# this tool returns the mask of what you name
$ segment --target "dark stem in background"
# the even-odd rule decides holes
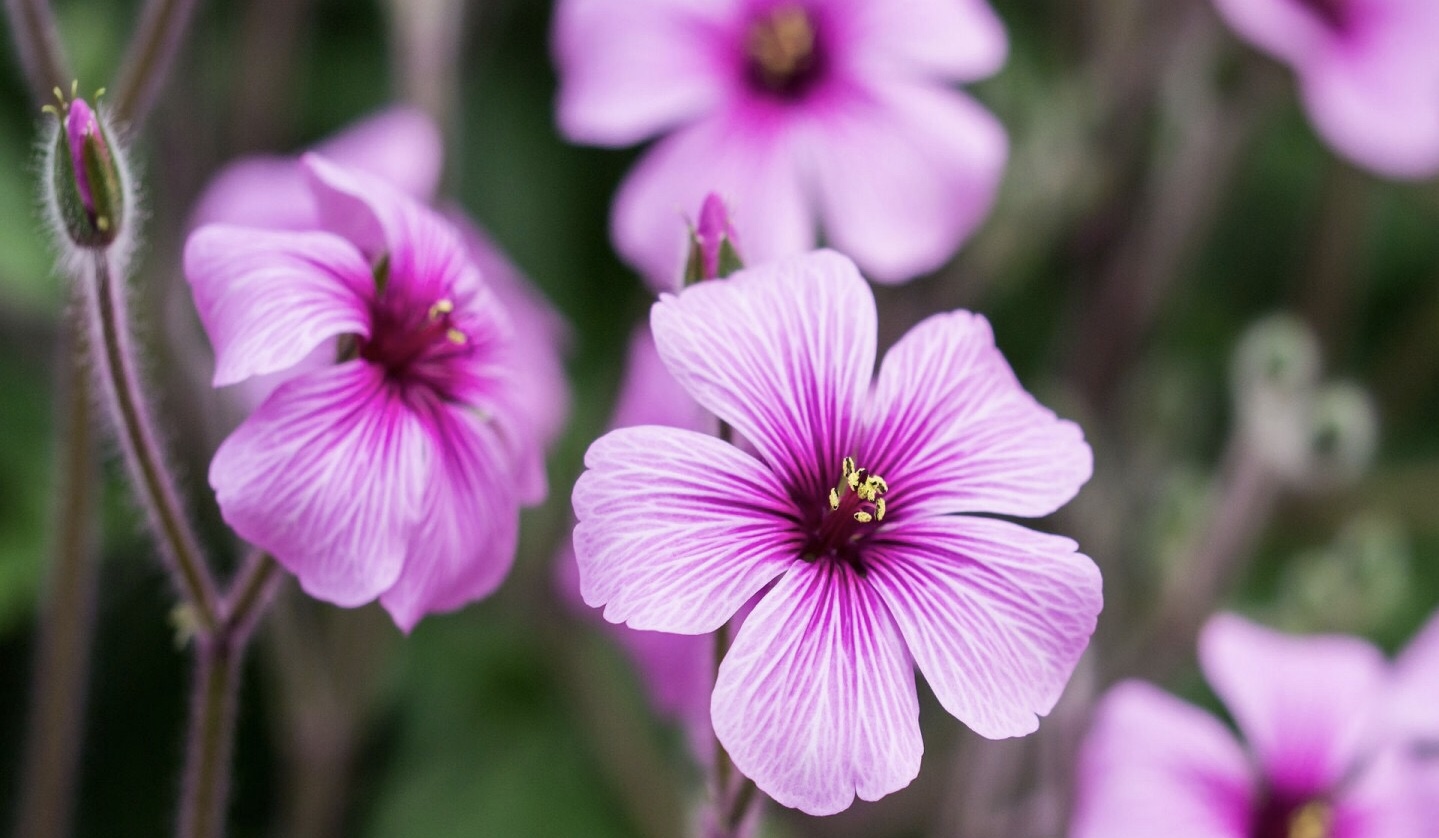
[[[196,664],[192,694],[189,738],[176,833],[179,838],[221,838],[225,832],[225,808],[228,801],[240,667],[256,620],[269,603],[280,574],[271,556],[259,551],[248,558],[233,583],[219,622],[212,631],[202,632],[195,640]]]
[[[1224,40],[1205,10],[1182,43],[1187,54],[1176,59],[1177,75],[1183,79],[1171,112],[1185,120],[1174,128],[1178,145],[1172,153],[1161,156],[1146,179],[1147,189],[1130,227],[1100,271],[1094,295],[1072,321],[1077,332],[1071,374],[1092,410],[1102,413],[1110,405],[1129,368],[1183,272],[1185,260],[1196,240],[1211,224],[1252,132],[1280,84],[1268,67],[1250,65],[1240,90],[1221,100],[1211,80]]]
[[[1281,483],[1264,456],[1256,452],[1244,432],[1236,431],[1230,440],[1223,461],[1214,504],[1206,524],[1170,574],[1153,613],[1153,630],[1135,633],[1141,639],[1123,672],[1161,681],[1192,654],[1200,627],[1234,582],[1270,518],[1280,494]]]
[[[1349,332],[1356,320],[1352,315],[1357,291],[1364,286],[1357,275],[1361,268],[1367,221],[1370,215],[1373,179],[1338,158],[1331,162],[1325,186],[1310,259],[1297,283],[1298,307],[1331,358],[1342,358],[1353,336]]]
[[[36,102],[45,103],[51,99],[53,88],[68,89],[71,77],[54,16],[46,0],[6,0],[6,10],[18,55]]]
[[[137,365],[130,348],[125,296],[119,280],[113,276],[110,255],[102,250],[93,256],[93,286],[87,290],[94,356],[102,387],[117,424],[117,434],[139,496],[185,606],[199,633],[211,633],[218,627],[220,615],[214,584],[165,462],[141,387]]]
[[[92,424],[89,368],[85,361],[84,329],[78,301],[65,321],[57,413],[62,432],[57,450],[60,470],[47,585],[40,605],[26,750],[20,774],[23,781],[15,834],[37,838],[59,838],[70,834],[88,687],[91,644],[99,571],[96,498],[101,481]]]
[[[157,99],[181,46],[197,4],[197,0],[150,0],[145,7],[138,30],[130,42],[116,89],[114,101],[116,118],[122,123],[136,125],[142,122]]]

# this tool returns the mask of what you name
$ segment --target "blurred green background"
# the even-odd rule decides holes
[[[1162,677],[1179,692],[1211,704],[1180,641],[1154,673],[1125,657],[1216,530],[1241,536],[1222,601],[1287,629],[1356,631],[1396,649],[1439,602],[1439,186],[1383,183],[1338,161],[1307,127],[1289,74],[1234,39],[1203,0],[995,0],[1013,42],[1008,67],[973,90],[1009,127],[1013,148],[1003,196],[990,220],[943,271],[900,288],[878,289],[884,343],[933,310],[966,306],[986,313],[1020,378],[1048,404],[1082,422],[1096,451],[1096,477],[1074,505],[1043,526],[1073,535],[1106,571],[1107,604],[1085,690],[1132,671]],[[550,459],[551,502],[525,514],[521,561],[500,594],[457,614],[428,618],[406,639],[375,608],[343,613],[286,593],[255,644],[242,695],[232,836],[661,836],[679,834],[704,792],[680,734],[651,717],[629,665],[586,616],[569,613],[554,592],[552,554],[569,533],[568,498],[585,446],[605,428],[629,331],[645,314],[650,297],[607,244],[608,200],[637,153],[568,146],[551,120],[555,81],[546,43],[551,4],[537,0],[245,0],[203,3],[174,77],[135,152],[146,184],[147,232],[135,283],[151,374],[182,476],[217,555],[236,556],[202,480],[213,442],[199,426],[187,364],[205,356],[184,324],[190,303],[176,269],[186,210],[213,171],[241,153],[296,151],[395,99],[434,97],[448,132],[446,191],[482,224],[573,324],[571,430]],[[34,184],[38,114],[29,101],[7,32],[0,83],[0,825],[12,822],[55,490],[57,334],[67,294],[39,228]],[[190,664],[168,621],[173,600],[107,444],[101,580],[76,834],[151,837],[171,830]],[[1325,377],[1359,382],[1372,396],[1379,421],[1378,450],[1331,480],[1266,477],[1265,502],[1236,525],[1221,515],[1238,421],[1231,367],[1235,345],[1256,321],[1280,310],[1297,314],[1317,338]],[[1082,723],[1053,720],[1061,745],[980,742],[921,689],[927,751],[921,777],[910,789],[828,820],[769,810],[770,835],[1058,835],[1063,815],[1038,813],[1033,793],[1049,788]],[[138,12],[137,2],[55,2],[83,91],[108,82]],[[450,7],[463,9],[456,64],[428,82],[395,35],[401,24]],[[972,775],[1013,754],[998,790]]]

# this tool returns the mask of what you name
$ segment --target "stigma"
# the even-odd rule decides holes
[[[1310,801],[1295,811],[1289,821],[1287,838],[1331,838],[1333,831],[1334,811],[1330,804],[1323,801]]]
[[[816,25],[810,13],[799,4],[790,3],[781,5],[755,19],[749,26],[744,45],[748,78],[752,85],[765,92],[788,98],[801,96],[817,78],[821,58]]]

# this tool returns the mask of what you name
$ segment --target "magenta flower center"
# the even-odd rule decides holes
[[[843,459],[841,480],[829,492],[827,507],[821,510],[802,555],[807,561],[828,560],[845,562],[862,575],[865,571],[860,550],[862,540],[886,515],[885,495],[889,486],[883,478],[857,466],[852,456]]]
[[[1349,27],[1349,21],[1351,9],[1349,0],[1299,0],[1300,4],[1306,7],[1332,29],[1341,32],[1346,31]]]
[[[1250,833],[1251,838],[1333,838],[1334,813],[1332,805],[1325,801],[1312,799],[1299,802],[1288,801],[1281,796],[1270,795],[1263,806],[1256,814]]]
[[[451,299],[442,298],[431,304],[422,317],[415,317],[410,306],[393,307],[378,304],[375,311],[371,338],[359,346],[360,357],[384,369],[394,378],[412,377],[416,365],[421,362],[440,361],[469,351],[469,338],[456,324],[454,319],[455,305]]]
[[[750,24],[745,37],[745,70],[748,83],[754,90],[784,99],[796,99],[808,92],[820,77],[824,62],[818,29],[811,14],[800,5],[783,4],[759,16]]]

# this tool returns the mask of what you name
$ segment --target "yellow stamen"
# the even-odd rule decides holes
[[[886,501],[881,497],[875,500],[876,508],[875,518],[882,521],[885,515],[886,509]]]
[[[831,510],[837,510],[840,502],[839,495],[837,489],[831,488],[829,496],[829,502]]]
[[[468,341],[467,337],[461,330],[454,328],[449,328],[446,333],[446,338],[452,343],[458,345],[465,345]]]
[[[453,313],[454,309],[454,305],[452,301],[447,298],[443,298],[432,305],[429,310],[429,319],[436,320],[442,316]]]
[[[873,516],[869,513],[864,511],[856,511],[853,516],[855,521],[862,523],[869,523],[873,520]]]

